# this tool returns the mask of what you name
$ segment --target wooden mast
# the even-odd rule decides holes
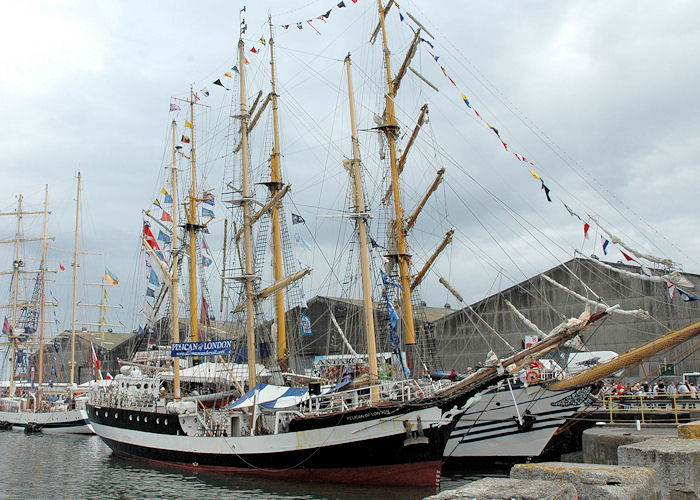
[[[240,37],[238,44],[239,58],[240,106],[239,118],[241,122],[241,134],[242,196],[241,203],[243,208],[244,240],[244,252],[245,266],[243,279],[245,283],[246,333],[247,345],[247,353],[249,373],[248,378],[248,389],[256,386],[256,356],[254,302],[253,282],[255,278],[253,266],[252,243],[251,210],[250,204],[252,200],[249,178],[248,151],[248,121],[249,117],[246,100],[245,77],[245,66],[244,43]]]
[[[75,223],[72,278],[72,308],[71,331],[71,351],[70,374],[70,384],[72,393],[75,377],[75,347],[76,325],[77,291],[78,246],[79,242],[79,224],[80,202],[81,172],[78,172],[77,181],[76,215]],[[100,290],[101,298],[103,295],[103,290]],[[101,302],[102,305],[102,297]]]
[[[194,120],[194,94],[191,87],[189,100],[190,108],[191,138],[191,185],[188,205],[187,220],[187,229],[189,240],[189,259],[188,263],[189,277],[190,328],[190,338],[193,343],[199,340],[198,328],[197,305],[197,273],[196,250],[196,231],[198,227],[197,215],[196,178],[195,147]]]
[[[700,322],[697,322],[677,331],[671,331],[659,338],[625,352],[606,362],[598,364],[579,374],[553,383],[548,387],[552,390],[561,390],[584,386],[610,376],[614,373],[627,367],[638,363],[652,355],[661,353],[700,334]]]
[[[353,156],[349,173],[353,182],[353,200],[360,253],[363,299],[364,322],[366,337],[368,360],[372,402],[376,403],[379,398],[378,388],[373,386],[378,380],[377,355],[373,313],[372,288],[369,259],[367,229],[366,224],[368,215],[365,209],[362,186],[359,146],[355,113],[355,108],[350,55],[345,58],[347,74],[351,127]]]
[[[177,174],[177,156],[176,121],[172,120],[172,158],[171,177],[172,219],[172,234],[171,245],[172,270],[170,276],[171,316],[172,342],[177,343],[180,341],[179,336],[179,268],[178,233],[177,221],[178,223]],[[173,361],[173,396],[176,401],[181,399],[180,379],[179,358],[175,357]]]
[[[10,345],[11,357],[10,390],[9,396],[13,396],[15,391],[16,348],[16,334],[14,331],[17,321],[17,308],[19,288],[18,284],[21,264],[19,252],[20,252],[21,223],[22,219],[22,202],[23,198],[21,194],[18,197],[17,221],[15,243],[15,257],[13,263],[12,293],[13,297],[12,318],[12,336]]]
[[[281,178],[279,134],[278,104],[277,100],[273,32],[270,14],[268,19],[270,34],[269,42],[270,50],[272,112],[273,120],[273,150],[270,161],[271,169],[271,177],[268,187],[272,198],[284,187]],[[287,371],[288,359],[284,297],[284,292],[281,287],[275,294],[275,304],[277,335],[277,356],[283,371]],[[280,219],[280,208],[281,202],[277,202],[271,208],[274,279],[277,283],[283,278],[282,245]]]
[[[38,408],[41,403],[41,385],[43,381],[44,346],[45,334],[45,279],[48,248],[48,238],[47,234],[48,216],[48,183],[45,187],[45,199],[44,204],[43,227],[42,241],[41,276],[41,291],[40,314],[40,328],[39,351],[38,386],[37,403]]]
[[[399,186],[399,173],[397,165],[397,159],[395,139],[399,128],[396,120],[394,104],[395,94],[390,62],[390,52],[388,48],[384,9],[382,5],[382,0],[377,0],[382,34],[383,51],[384,55],[388,90],[385,96],[385,123],[384,128],[389,147],[391,175],[391,186],[394,204],[394,230],[396,242],[395,258],[399,267],[399,274],[402,291],[402,301],[405,329],[405,338],[409,359],[409,367],[412,363],[411,354],[415,344],[415,329],[411,296],[409,268],[411,261],[411,256],[407,253],[406,234],[404,223],[404,211],[401,201]]]

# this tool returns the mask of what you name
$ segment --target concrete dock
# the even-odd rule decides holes
[[[518,464],[511,469],[510,478],[487,478],[427,498],[435,500],[466,498],[476,500],[550,498],[588,500],[700,500],[700,421],[675,426],[644,426],[638,431],[636,425],[622,426],[600,426],[585,431],[583,456],[586,463],[551,462]],[[588,463],[596,460],[603,463]]]

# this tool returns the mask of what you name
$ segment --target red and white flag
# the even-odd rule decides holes
[[[664,281],[666,285],[667,289],[670,299],[674,299],[675,292],[676,288],[676,285],[668,281],[664,280]]]
[[[99,372],[100,368],[100,364],[99,360],[96,355],[93,344],[91,342],[91,350],[92,360],[94,365],[97,369]]]

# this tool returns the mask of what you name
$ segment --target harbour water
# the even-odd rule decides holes
[[[437,489],[370,487],[359,485],[331,485],[268,480],[158,465],[113,455],[97,436],[48,435],[44,434],[26,435],[22,432],[0,431],[0,498],[42,499],[47,498],[162,498],[175,496],[179,498],[231,498],[286,499],[419,499],[435,493]],[[441,489],[451,489],[478,478],[458,471],[445,470]]]

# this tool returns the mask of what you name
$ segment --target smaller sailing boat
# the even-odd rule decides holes
[[[47,265],[48,241],[47,229],[48,219],[48,186],[46,186],[44,209],[40,212],[23,211],[21,194],[17,211],[5,215],[15,215],[17,219],[17,231],[15,239],[11,240],[15,245],[15,257],[12,275],[12,318],[11,323],[6,316],[3,332],[7,334],[11,361],[10,376],[7,395],[0,399],[0,428],[18,430],[23,430],[27,433],[35,432],[92,434],[85,407],[87,397],[76,396],[73,380],[74,366],[75,306],[73,310],[73,328],[71,374],[69,385],[53,383],[53,373],[49,383],[45,384],[45,322],[44,311],[46,304],[45,274],[49,272]],[[34,342],[36,326],[27,327],[29,322],[22,323],[17,315],[19,303],[18,277],[25,273],[37,273],[37,278],[32,299],[28,304],[22,306],[24,313],[33,308],[34,325],[38,324],[39,337],[38,342]],[[32,373],[30,384],[23,383],[20,387],[15,378],[17,372],[16,368],[17,354],[33,344],[38,347],[38,357],[37,383],[35,387]],[[21,242],[41,240],[42,244],[41,264],[39,271],[26,271],[21,269],[24,265],[19,253]],[[41,238],[23,238],[21,234],[21,222],[24,215],[43,214],[43,234]],[[76,230],[73,267],[74,306],[75,304],[75,282],[77,265],[78,217],[80,206],[80,172],[78,178],[78,193],[76,211]]]

